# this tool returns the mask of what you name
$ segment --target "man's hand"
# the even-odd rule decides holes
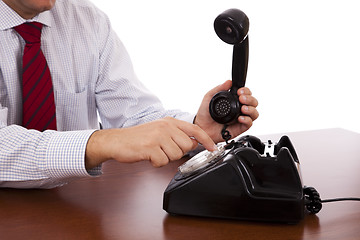
[[[153,166],[158,167],[165,165],[170,161],[176,160],[180,159],[183,155],[197,147],[199,142],[207,149],[211,151],[215,150],[215,144],[211,138],[198,126],[187,122],[168,117],[159,120],[129,128],[100,130],[93,133],[88,142],[86,150],[86,158],[85,163],[88,170],[105,161],[112,159],[122,162],[130,163],[145,160],[150,161]]]
[[[215,143],[223,141],[221,134],[221,131],[224,126],[223,124],[220,124],[213,120],[209,112],[209,104],[213,96],[220,91],[226,91],[231,88],[232,82],[229,80],[224,83],[214,88],[207,93],[204,97],[199,109],[196,117],[194,123],[201,127],[213,140]],[[236,122],[228,126],[227,130],[228,130],[233,138],[248,130],[252,125],[253,121],[257,119],[259,115],[258,111],[255,109],[258,105],[257,99],[253,97],[251,92],[248,88],[244,87],[238,90],[237,93],[239,96],[239,100],[242,105],[241,112],[247,116],[240,116]]]

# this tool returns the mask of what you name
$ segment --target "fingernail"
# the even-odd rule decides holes
[[[213,145],[213,151],[219,151],[218,147],[216,146],[218,145]]]
[[[244,90],[240,90],[240,95],[244,94]]]

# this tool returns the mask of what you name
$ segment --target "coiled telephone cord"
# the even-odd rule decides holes
[[[229,131],[227,129],[228,125],[226,124],[225,124],[221,132],[221,133],[223,140],[227,143],[225,144],[229,144],[229,140],[231,139],[231,135]]]
[[[339,201],[360,201],[360,198],[355,198],[351,197],[347,198],[337,198],[321,200],[320,195],[316,189],[312,187],[306,187],[306,185],[303,189],[303,191],[305,199],[305,205],[307,209],[310,213],[315,214],[319,212],[322,208],[322,203],[334,202]]]

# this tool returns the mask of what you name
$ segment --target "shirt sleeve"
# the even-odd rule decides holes
[[[88,172],[85,168],[85,151],[87,142],[94,130],[76,131],[63,132],[50,130],[42,132],[34,130],[28,130],[20,126],[14,125],[8,126],[0,126],[0,187],[25,188],[51,188],[61,186],[72,180],[82,177],[96,176],[101,174],[100,166]]]

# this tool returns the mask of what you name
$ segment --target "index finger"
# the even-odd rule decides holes
[[[196,141],[203,145],[207,150],[212,151],[216,150],[216,146],[214,142],[206,132],[197,125],[193,124],[183,121],[178,121],[177,123],[177,127],[190,137],[192,137],[196,139]]]

